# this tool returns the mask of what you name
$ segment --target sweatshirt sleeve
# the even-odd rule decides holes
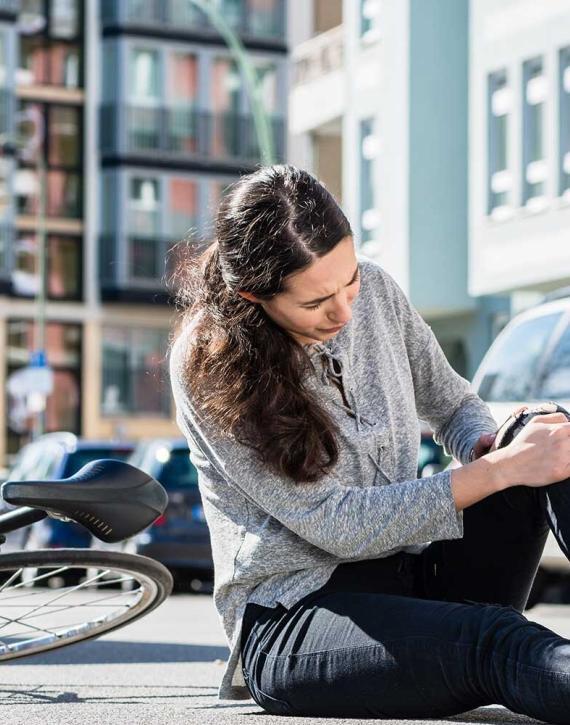
[[[446,454],[451,455],[464,464],[468,462],[470,451],[481,434],[495,432],[497,425],[488,406],[473,390],[468,380],[459,375],[450,365],[430,326],[422,318],[393,278],[384,271],[385,280],[399,319],[404,338],[413,380],[416,408],[419,418],[428,422],[434,431],[434,440],[444,447]]]
[[[272,473],[260,463],[254,451],[232,439],[220,436],[198,414],[181,381],[180,350],[181,337],[172,349],[170,360],[170,379],[176,407],[176,420],[190,447],[198,466],[206,460],[234,491],[265,512],[302,539],[339,558],[352,559],[370,558],[397,547],[441,539],[461,538],[463,534],[463,518],[456,510],[451,488],[451,471],[445,471],[429,477],[380,486],[369,486],[359,482],[350,486],[335,476],[334,470],[314,483],[295,483],[289,478]]]

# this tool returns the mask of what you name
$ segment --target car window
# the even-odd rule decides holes
[[[170,450],[170,455],[163,465],[157,477],[159,481],[165,488],[174,487],[189,487],[197,485],[197,472],[190,460],[188,449]]]
[[[521,322],[505,332],[492,346],[485,362],[484,374],[477,391],[482,399],[489,402],[514,401],[523,401],[530,397],[535,379],[538,364],[546,346],[547,341],[561,317],[562,311],[537,317]]]
[[[67,459],[62,477],[67,478],[73,475],[85,465],[93,460],[107,458],[125,461],[132,452],[132,447],[102,447],[100,448],[91,448],[78,450],[70,454]]]
[[[553,399],[551,400],[564,399],[570,399],[570,324],[568,324],[554,349],[552,354],[547,363],[545,373],[540,382],[538,394],[540,398]]]

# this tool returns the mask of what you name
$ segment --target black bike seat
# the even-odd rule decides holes
[[[127,463],[112,459],[98,459],[87,464],[71,477],[56,481],[39,481],[5,482],[1,489],[2,498],[10,504],[35,508],[67,517],[81,524],[100,540],[110,543],[121,541],[137,533],[151,524],[167,508],[168,496],[162,485],[145,472]]]

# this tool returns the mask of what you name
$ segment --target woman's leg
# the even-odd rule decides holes
[[[426,598],[457,602],[468,601],[509,605],[522,612],[529,595],[549,531],[549,524],[554,525],[554,510],[558,516],[558,521],[570,540],[570,481],[541,488],[518,486],[492,495],[464,510],[464,535],[462,539],[433,542],[420,556],[418,562],[422,569],[422,580],[418,595]]]
[[[561,725],[570,725],[570,642],[539,625],[530,622],[512,607],[444,602],[388,594],[344,592],[316,592],[287,610],[282,605],[259,616],[242,648],[244,675],[255,700],[267,711],[277,714],[353,717],[441,717],[459,713],[486,704],[499,703],[519,713]]]

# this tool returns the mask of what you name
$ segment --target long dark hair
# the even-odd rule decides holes
[[[232,437],[257,451],[263,465],[298,482],[313,482],[331,469],[338,459],[337,426],[302,381],[311,361],[304,348],[267,316],[261,305],[246,301],[237,291],[247,291],[262,299],[269,299],[283,290],[285,277],[305,268],[318,258],[328,253],[346,236],[352,236],[351,226],[331,193],[312,174],[290,165],[272,165],[243,176],[231,186],[219,204],[215,226],[216,241],[199,257],[188,255],[180,262],[175,275],[178,304],[182,309],[178,330],[191,320],[196,324],[184,368],[184,382],[201,412],[221,433]]]

